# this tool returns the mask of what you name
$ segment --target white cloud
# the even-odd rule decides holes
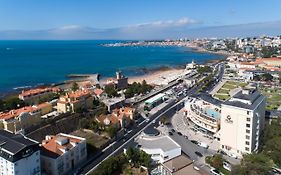
[[[139,24],[133,25],[126,27],[127,28],[154,28],[152,27],[160,28],[175,27],[186,26],[192,24],[198,23],[198,21],[185,17],[177,20],[170,20],[162,21],[164,20],[152,22]]]

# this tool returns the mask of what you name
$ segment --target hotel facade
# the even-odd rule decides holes
[[[244,89],[239,92],[227,101],[222,104],[221,113],[221,120],[220,141],[221,149],[229,153],[241,156],[246,153],[251,153],[257,151],[260,141],[260,137],[262,133],[264,128],[265,116],[265,109],[266,101],[265,97],[258,92],[254,87],[250,89]]]

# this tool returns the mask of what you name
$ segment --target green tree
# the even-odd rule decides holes
[[[231,174],[236,175],[264,175],[268,173],[272,168],[274,164],[273,165],[273,161],[270,158],[265,155],[260,153],[261,154],[250,154],[244,155],[240,165],[236,166],[234,166],[232,171]]]
[[[113,138],[117,133],[117,131],[116,127],[112,126],[110,126],[106,128],[106,132],[108,133],[109,137]]]
[[[223,165],[223,160],[222,155],[220,155],[216,154],[216,156],[215,154],[211,161],[211,166],[217,169],[221,168]]]
[[[264,81],[272,81],[273,77],[271,74],[267,73],[261,75],[261,79]]]
[[[75,82],[73,82],[72,85],[71,90],[74,92],[78,90],[79,89],[79,85]]]
[[[115,89],[114,85],[109,85],[105,86],[105,92],[111,99],[111,97],[115,97],[119,96],[116,89]]]

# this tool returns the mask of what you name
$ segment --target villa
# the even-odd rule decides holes
[[[61,90],[58,88],[35,88],[37,89],[23,90],[19,95],[19,99],[20,99],[28,103],[34,104],[39,103],[40,99],[46,98],[47,97],[51,95],[59,92]]]

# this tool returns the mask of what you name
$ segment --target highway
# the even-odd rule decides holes
[[[86,162],[84,167],[81,168],[78,172],[78,174],[84,174],[88,175],[89,174],[93,171],[105,160],[111,156],[117,155],[121,153],[124,149],[129,147],[131,146],[135,146],[134,139],[145,129],[150,126],[154,127],[158,125],[161,116],[173,116],[174,113],[184,107],[184,102],[183,102],[186,96],[184,94],[180,96],[175,100],[171,100],[170,103],[158,111],[154,114],[150,116],[150,120],[148,121],[142,118],[140,119],[139,124],[136,125],[133,130],[129,130],[124,136],[123,138],[119,139],[118,139],[106,148],[97,154],[93,157],[87,162]],[[224,69],[223,70],[223,65],[219,64],[220,65],[215,67],[218,71],[218,72],[214,79],[219,81],[222,77]],[[195,94],[202,84],[195,86],[188,90],[186,94],[186,95],[190,96]],[[193,153],[183,150],[187,154],[193,158],[196,159],[196,157],[193,151]],[[208,90],[213,88],[217,84],[213,83],[207,88]],[[157,122],[152,122],[155,120]],[[177,138],[174,139],[177,141]]]

